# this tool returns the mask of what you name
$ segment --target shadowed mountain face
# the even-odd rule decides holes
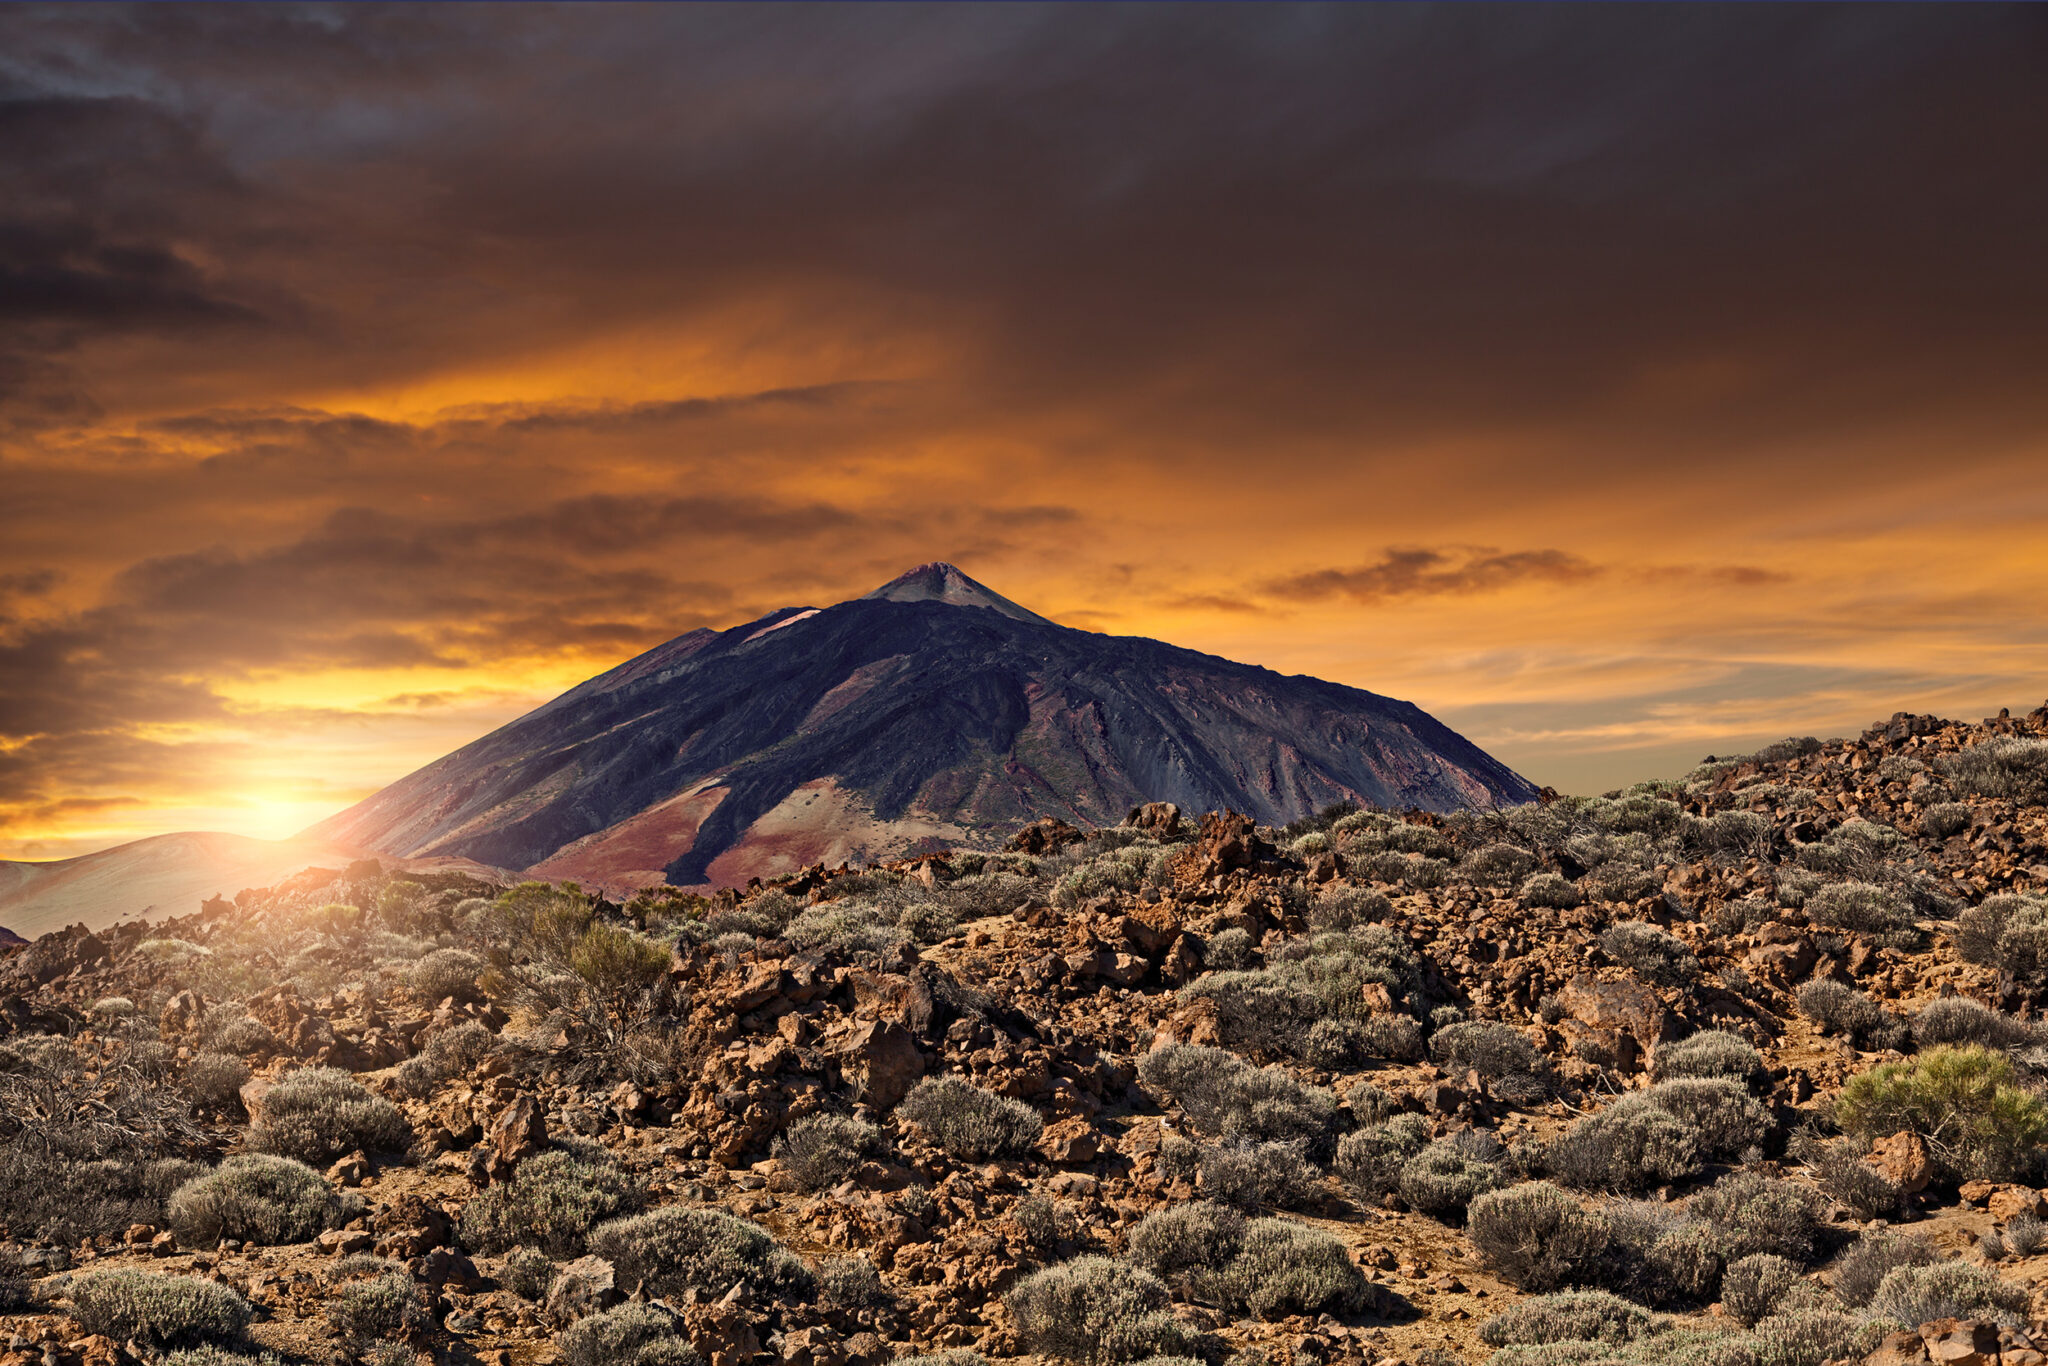
[[[1438,809],[1529,800],[1530,784],[1416,707],[1353,688],[1230,662],[1146,639],[1098,635],[1051,624],[943,564],[922,566],[870,595],[821,610],[789,608],[724,632],[695,631],[623,664],[387,788],[307,833],[397,856],[450,856],[620,890],[654,882],[731,885],[823,860],[833,863],[982,840],[1042,815],[1088,824],[1114,823],[1136,802],[1165,800],[1196,811],[1229,807],[1277,824],[1337,801]]]

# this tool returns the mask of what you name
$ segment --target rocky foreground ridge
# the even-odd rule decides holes
[[[1625,792],[1458,815],[1335,808],[1283,828],[1153,804],[1094,832],[1041,819],[1003,851],[804,871],[708,897],[664,887],[618,902],[539,882],[506,889],[456,873],[395,877],[370,860],[150,925],[48,934],[0,963],[0,1364],[293,1361],[869,1366],[899,1358],[1269,1366],[1343,1362],[1811,1366],[1833,1361],[2039,1366],[2048,1359],[2043,999],[2048,973],[2048,709],[1973,725],[1902,715],[1847,742],[1790,741]]]

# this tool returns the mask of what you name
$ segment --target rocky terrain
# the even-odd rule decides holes
[[[803,870],[706,896],[666,886],[611,901],[568,886],[350,864],[152,924],[52,932],[0,959],[0,1366],[278,1361],[867,1366],[904,1358],[1166,1366],[1320,1366],[1324,1363],[1814,1366],[1833,1361],[2038,1366],[2048,1360],[2047,1041],[2048,709],[1969,725],[1904,714],[1849,741],[1792,740],[1620,793],[1450,814],[1337,805],[1284,825],[1151,803],[1091,831],[1050,817],[1020,827],[1002,849]]]
[[[1008,829],[1048,815],[1081,825],[1113,824],[1133,804],[1164,799],[1191,811],[1228,808],[1282,824],[1337,802],[1443,810],[1529,801],[1535,788],[1414,705],[1315,679],[1282,675],[1153,641],[1063,628],[981,586],[949,564],[921,566],[861,598],[823,609],[790,607],[722,632],[696,630],[625,663],[312,828],[306,834],[380,856],[459,858],[622,894],[654,882],[711,888],[792,873],[812,863],[863,862],[946,847],[994,846]]]

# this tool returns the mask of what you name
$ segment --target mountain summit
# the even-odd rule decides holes
[[[1084,824],[1115,823],[1135,804],[1163,799],[1195,812],[1229,807],[1271,824],[1289,821],[1335,801],[1438,810],[1530,800],[1532,785],[1411,704],[1309,677],[1287,676],[1142,638],[1108,636],[1062,627],[996,594],[947,563],[924,564],[870,594],[825,609],[788,607],[725,631],[695,630],[624,663],[394,784],[307,833],[398,857],[453,857],[616,890],[657,883],[732,886],[820,861],[836,864],[956,844],[975,845],[1042,815]]]
[[[917,567],[865,595],[862,601],[919,602],[938,602],[951,605],[989,608],[1015,620],[1050,626],[1055,623],[986,588],[950,563],[932,562]]]

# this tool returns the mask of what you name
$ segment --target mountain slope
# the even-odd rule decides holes
[[[824,609],[785,609],[723,632],[693,632],[614,669],[314,827],[307,834],[400,856],[454,856],[603,886],[733,884],[817,861],[876,857],[922,846],[972,841],[1042,815],[1105,824],[1139,801],[1170,800],[1192,810],[1231,807],[1267,822],[1286,822],[1336,800],[1439,809],[1527,800],[1534,791],[1524,780],[1414,706],[1349,687],[1243,665],[1142,638],[1104,636],[1058,626],[989,591],[949,565],[925,565],[867,596]]]

